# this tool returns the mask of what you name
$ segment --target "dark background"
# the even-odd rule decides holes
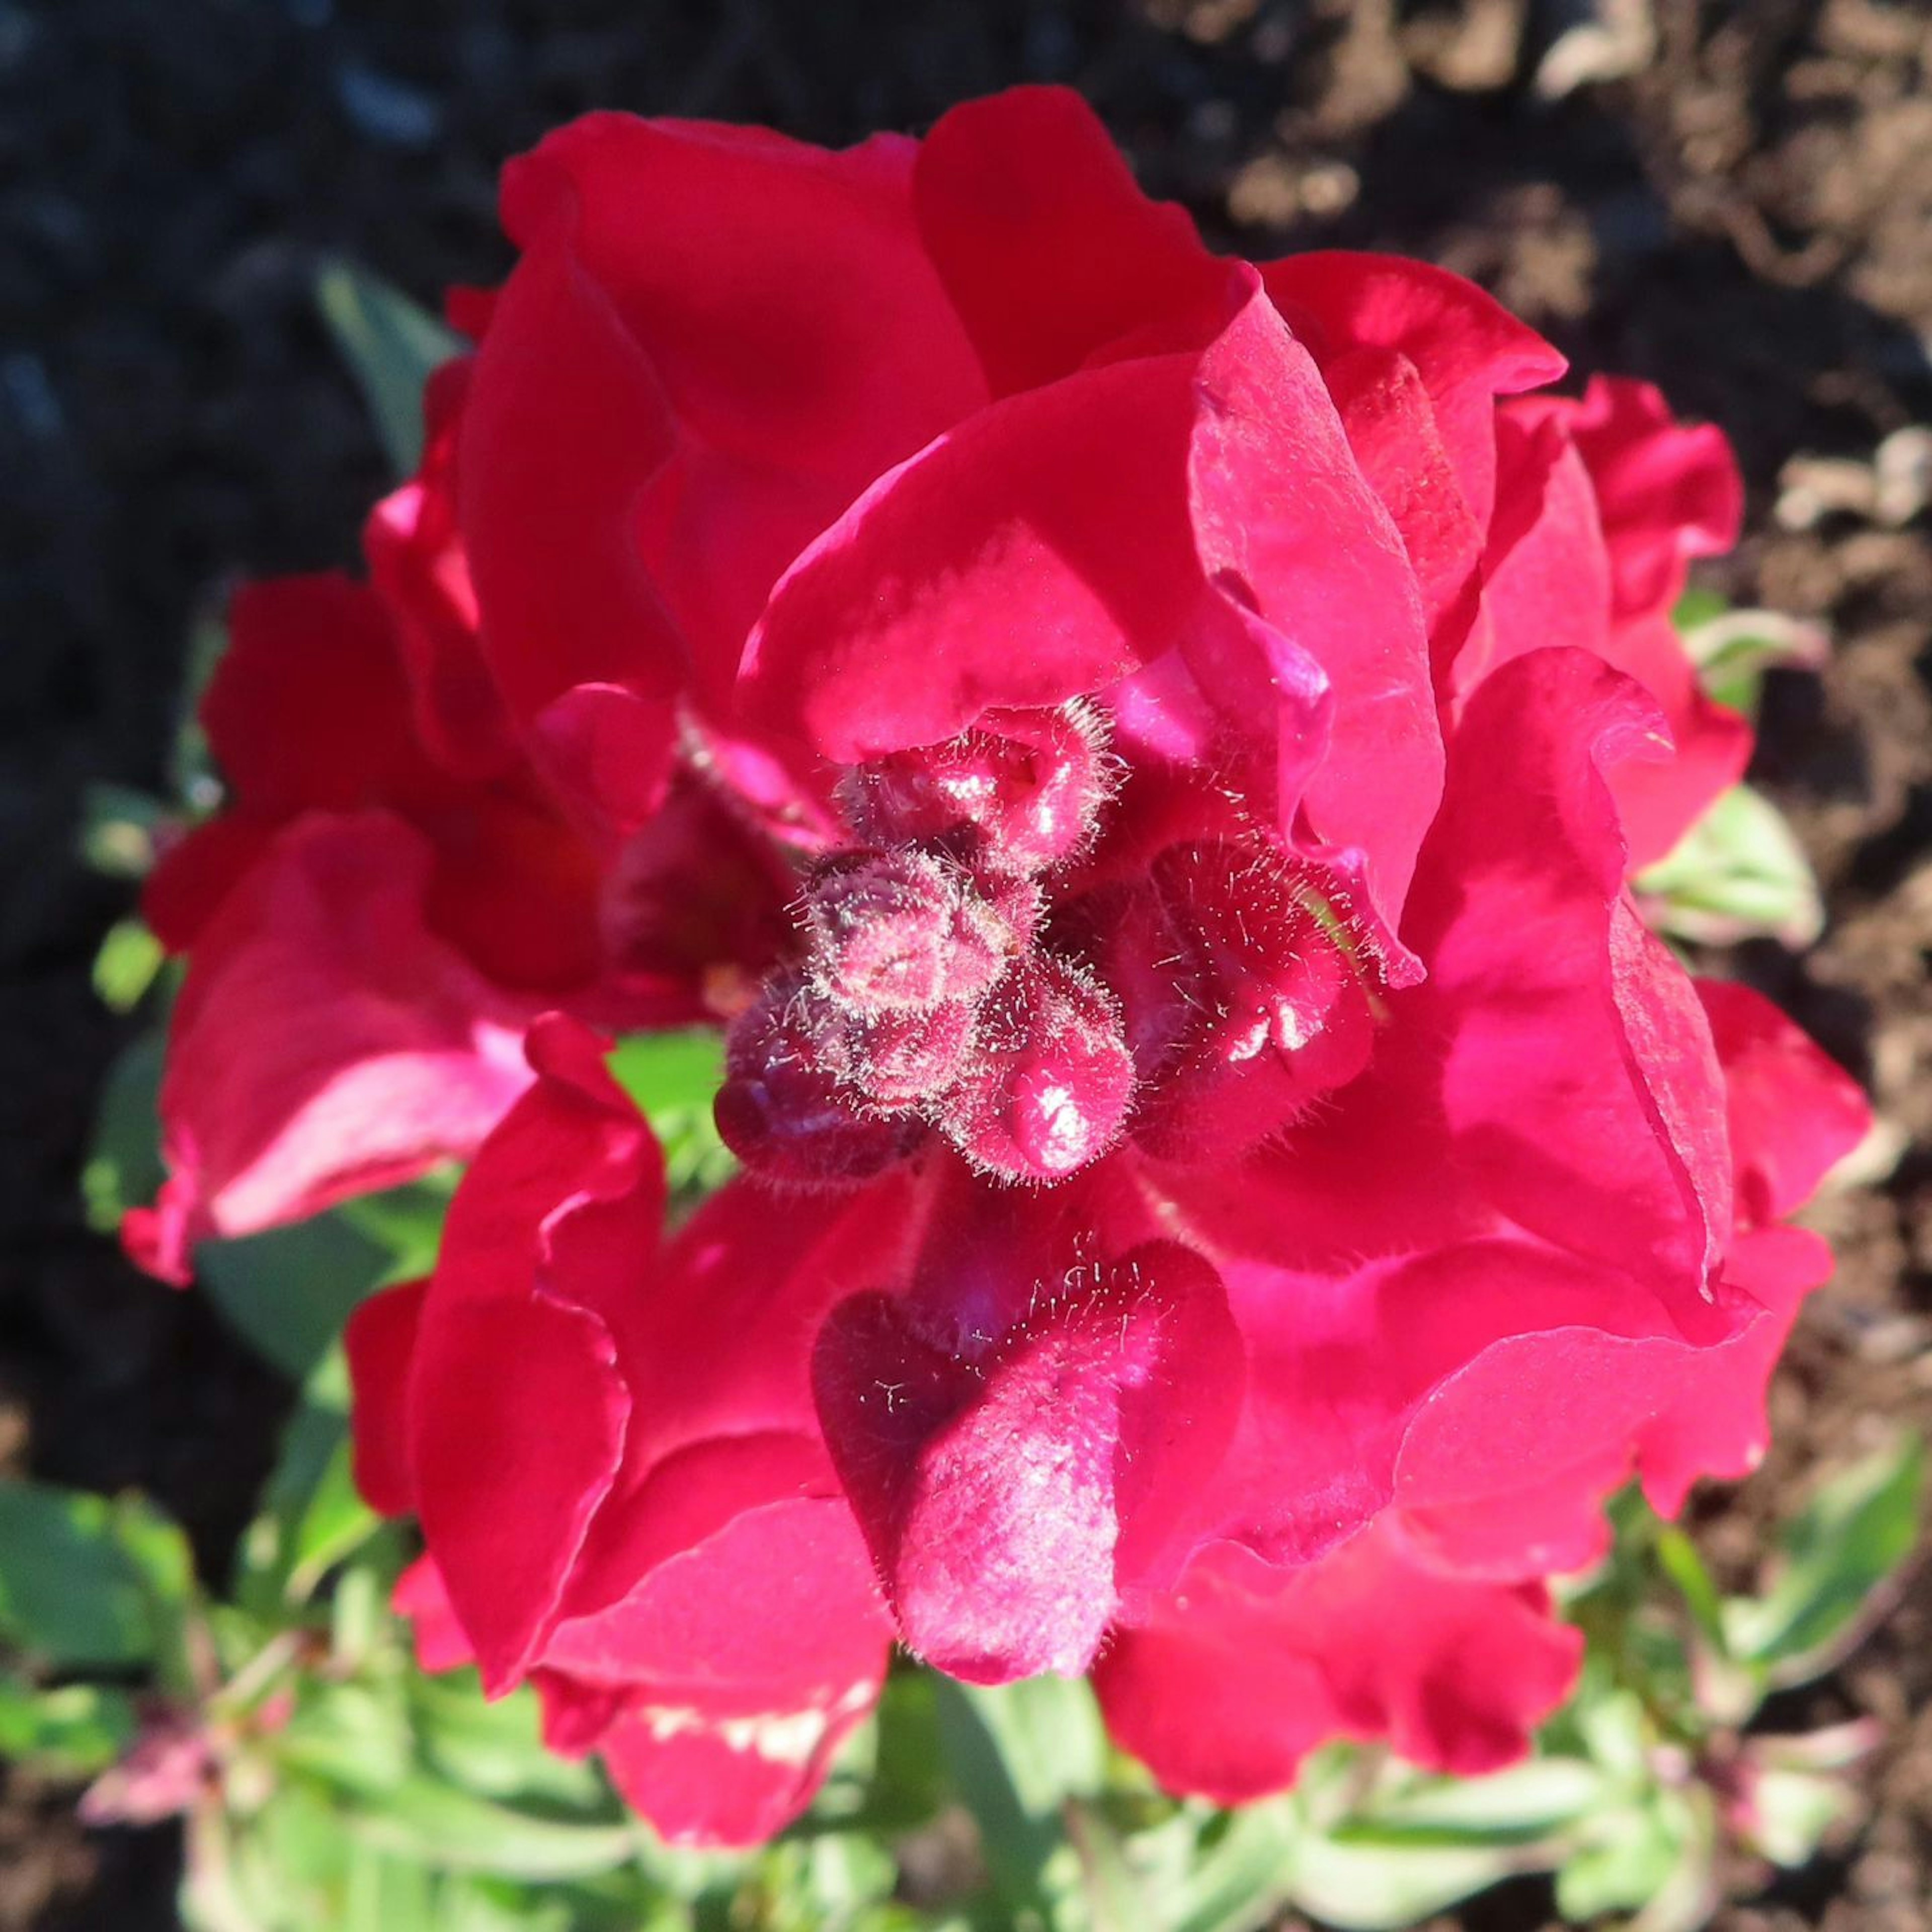
[[[424,299],[507,266],[492,212],[496,167],[553,124],[592,105],[756,121],[833,144],[885,126],[919,130],[956,99],[1025,79],[1072,82],[1100,108],[1151,192],[1184,200],[1217,242],[1261,255],[1312,244],[1397,248],[1474,275],[1591,370],[1641,374],[1732,434],[1750,482],[1752,537],[1713,580],[1732,594],[1825,622],[1838,646],[1825,674],[1774,676],[1756,777],[1795,818],[1828,888],[1832,926],[1803,963],[1760,946],[1729,963],[1774,993],[1874,1088],[1898,1163],[1822,1210],[1843,1267],[1806,1316],[1773,1399],[1778,1448],[1743,1492],[1699,1505],[1707,1546],[1736,1579],[1790,1488],[1900,1416],[1932,1422],[1932,536],[1924,512],[1932,422],[1932,13],[1911,0],[1123,0],[1030,6],[1011,0],[0,0],[0,1467],[157,1493],[218,1556],[248,1508],[284,1398],[200,1305],[140,1280],[82,1225],[74,1191],[96,1086],[125,1028],[94,1003],[87,966],[128,890],[88,876],[71,855],[82,786],[158,779],[190,619],[238,574],[346,563],[384,468],[361,406],[316,322],[309,291],[318,256],[344,250]],[[1828,1691],[1826,1712],[1874,1710],[1894,1726],[1862,1838],[1722,1922],[1728,1932],[1920,1932],[1932,1916],[1932,1610],[1922,1589]],[[83,1834],[63,1797],[14,1779],[0,1799],[0,1930],[170,1924],[170,1834]],[[1544,1900],[1530,1891],[1469,1921],[1536,1925]]]

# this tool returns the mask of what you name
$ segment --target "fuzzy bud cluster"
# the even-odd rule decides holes
[[[854,844],[820,860],[802,898],[802,956],[778,974],[734,1030],[717,1118],[726,1140],[748,1165],[772,1179],[806,1184],[862,1178],[904,1157],[931,1129],[983,1173],[1009,1182],[1051,1184],[1089,1166],[1131,1129],[1150,1152],[1184,1159],[1256,1138],[1248,1124],[1292,1118],[1310,1096],[1360,1070],[1372,1032],[1361,974],[1328,898],[1311,883],[1311,872],[1254,832],[1174,844],[1127,878],[1106,883],[1104,809],[1113,788],[1100,716],[1085,704],[1049,712],[994,712],[950,742],[895,754],[848,771],[838,792]]]

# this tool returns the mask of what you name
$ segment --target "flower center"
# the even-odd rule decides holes
[[[957,739],[849,770],[838,791],[852,844],[817,861],[802,894],[802,952],[733,1026],[717,1113],[721,1133],[747,1166],[777,1180],[856,1180],[905,1156],[933,1131],[990,1177],[1037,1185],[1062,1180],[1107,1154],[1127,1133],[1156,1158],[1217,1157],[1263,1138],[1365,1064],[1373,1028],[1363,970],[1330,882],[1210,798],[1226,824],[1202,836],[1197,811],[1179,833],[1117,836],[1100,824],[1118,786],[1098,714],[1078,705],[1054,712],[993,712]]]

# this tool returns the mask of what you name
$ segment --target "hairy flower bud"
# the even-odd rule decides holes
[[[964,1066],[975,1038],[975,1008],[967,1002],[946,1002],[926,1011],[890,1013],[852,1022],[846,1042],[851,1085],[875,1108],[890,1109],[913,1106],[940,1096],[956,1082]]]
[[[982,1008],[982,1038],[972,1066],[940,1118],[941,1130],[974,1163],[1008,1180],[1045,1182],[1058,1180],[1100,1157],[1118,1138],[1134,1092],[1135,1071],[1115,1002],[1092,980],[1064,962],[1045,956],[1031,962]]]
[[[998,916],[939,862],[921,854],[900,853],[867,859],[823,874],[811,889],[807,909],[814,976],[831,998],[859,1015],[920,1010],[944,1000],[973,998],[990,986],[1003,969],[1012,936]]]
[[[771,1180],[803,1184],[858,1180],[877,1173],[904,1156],[918,1130],[916,1126],[879,1120],[855,1111],[842,1084],[849,1060],[844,1018],[795,974],[776,980],[733,1026],[728,1044],[726,1078],[713,1106],[717,1127],[726,1144],[748,1168]]]
[[[855,768],[848,785],[847,810],[856,826],[882,843],[916,841],[955,843],[991,871],[1026,874],[1047,869],[1071,857],[1085,842],[1110,788],[1097,715],[1088,708],[1070,706],[1057,710],[997,710],[950,742],[892,754]]]

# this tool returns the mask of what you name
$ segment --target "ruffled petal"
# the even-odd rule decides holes
[[[1051,707],[1126,675],[1173,646],[1204,594],[1186,518],[1183,487],[1192,400],[1193,358],[1159,356],[1085,371],[984,409],[876,484],[787,572],[752,635],[741,692],[752,717],[773,730],[803,738],[841,764],[952,737],[991,707]]]
[[[1700,980],[1696,986],[1711,1025],[1714,1048],[1724,1074],[1738,1216],[1744,1226],[1761,1226],[1802,1208],[1829,1168],[1853,1150],[1870,1130],[1871,1108],[1856,1082],[1766,998],[1747,987],[1730,982]]]
[[[488,1689],[503,1689],[526,1671],[562,1612],[564,1593],[592,1521],[616,1480],[632,1406],[608,1312],[627,1283],[634,1288],[655,1244],[664,1197],[662,1160],[648,1128],[604,1073],[596,1040],[578,1024],[552,1014],[532,1028],[529,1052],[538,1082],[484,1145],[454,1198],[419,1330],[410,1384],[410,1454],[418,1512],[457,1616],[476,1647]]]
[[[1495,400],[1556,381],[1568,367],[1562,355],[1474,284],[1450,272],[1409,259],[1348,251],[1310,250],[1268,264],[1262,270],[1269,294],[1324,365],[1356,350],[1394,352],[1414,367],[1421,380],[1462,497],[1479,524],[1487,524],[1496,496]]]
[[[530,1081],[519,1048],[528,1010],[495,988],[425,925],[422,907],[431,857],[418,835],[386,814],[304,818],[283,832],[201,934],[174,1017],[160,1102],[169,1178],[154,1208],[128,1216],[125,1238],[142,1264],[170,1279],[185,1280],[191,1244],[207,1235],[238,1236],[305,1217],[353,1194],[402,1183],[443,1160],[470,1156]]]
[[[1226,319],[1234,287],[1232,263],[1210,255],[1184,209],[1146,199],[1100,118],[1076,92],[1064,88],[1027,87],[957,106],[940,118],[920,147],[913,190],[920,235],[983,365],[993,395],[1004,396],[1064,377],[1108,352],[1141,354],[1196,346],[1212,338]]]
[[[1582,1634],[1555,1622],[1543,1587],[1475,1582],[1434,1571],[1387,1521],[1287,1579],[1224,1551],[1204,1558],[1143,1623],[1122,1631],[1095,1669],[1094,1684],[1110,1732],[1170,1790],[1238,1804],[1287,1787],[1308,1753],[1336,1738],[1385,1744],[1409,1762],[1454,1776],[1474,1776],[1498,1769],[1527,1754],[1532,1728],[1568,1694],[1581,1654]]]
[[[1419,847],[1440,796],[1443,754],[1430,678],[1428,644],[1416,581],[1398,532],[1362,477],[1314,364],[1258,292],[1202,358],[1189,476],[1195,538],[1202,569],[1217,588],[1255,610],[1300,654],[1318,664],[1333,694],[1325,752],[1298,796],[1279,801],[1285,830],[1304,830],[1312,853],[1360,873],[1366,908],[1378,916],[1391,947]],[[1284,734],[1284,750],[1293,757],[1297,734]]]
[[[620,1793],[670,1844],[724,1847],[755,1845],[772,1835],[802,1812],[821,1783],[840,1744],[871,1710],[883,1678],[885,1652],[881,1646],[870,1670],[848,1684],[824,1685],[794,1701],[758,1702],[717,1692],[646,1689],[627,1699],[598,1740],[597,1748]]]
[[[524,253],[500,297],[478,356],[462,450],[461,511],[492,664],[514,708],[528,717],[570,686],[602,680],[662,697],[693,679],[703,699],[722,702],[751,622],[780,571],[867,484],[984,399],[977,366],[916,240],[910,206],[910,143],[887,136],[838,154],[754,130],[598,114],[565,128],[506,171],[504,223]]]

